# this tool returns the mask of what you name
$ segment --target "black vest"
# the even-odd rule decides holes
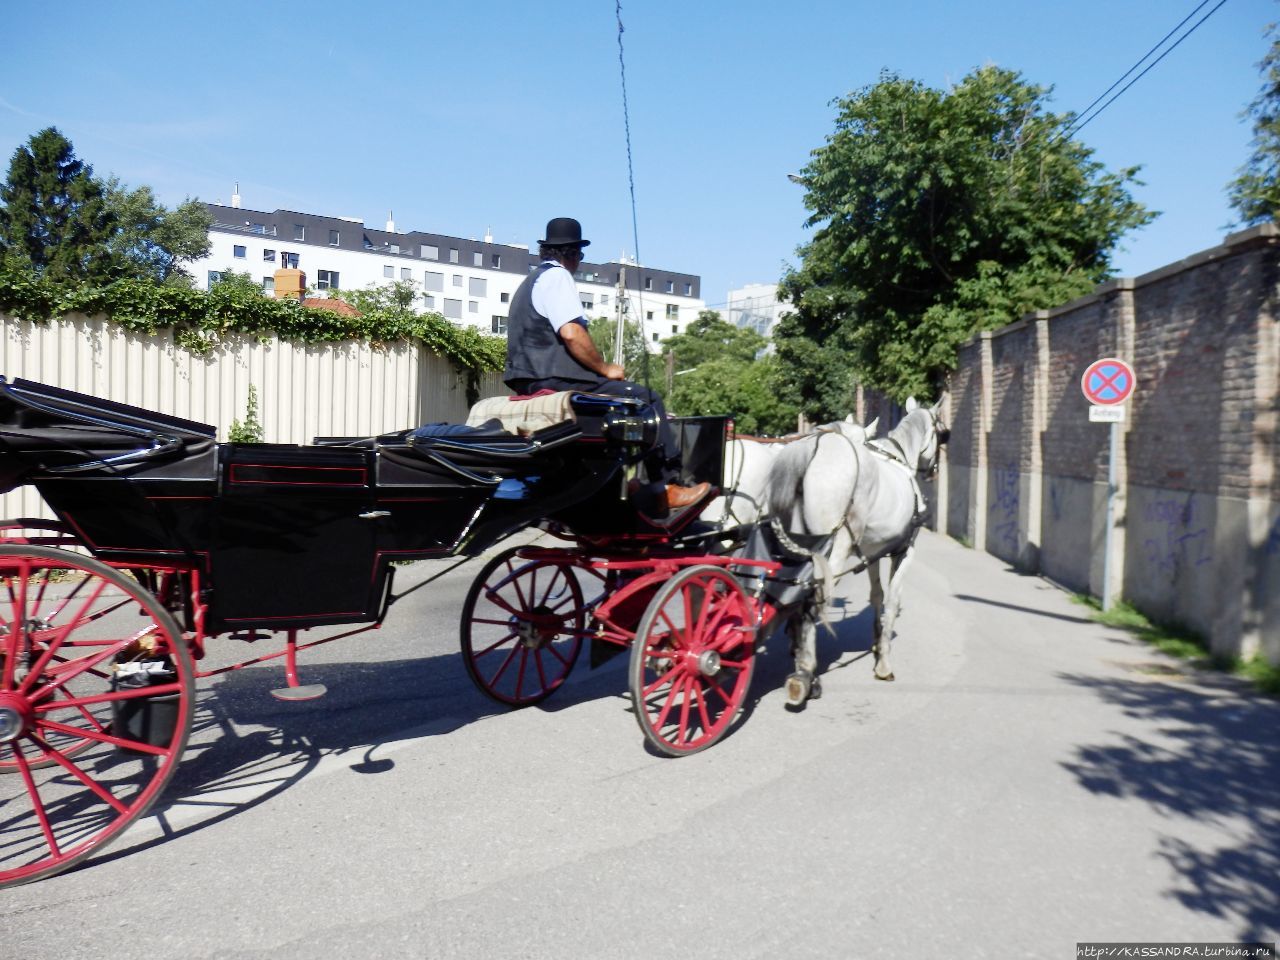
[[[513,296],[509,310],[507,329],[507,360],[503,378],[508,383],[513,380],[535,380],[553,377],[592,382],[599,379],[598,375],[575,360],[546,317],[537,312],[532,303],[532,293],[535,282],[547,270],[559,265],[552,263],[543,263],[524,280]]]

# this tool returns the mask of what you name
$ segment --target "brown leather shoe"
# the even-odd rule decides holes
[[[705,481],[694,486],[688,487],[673,485],[667,485],[666,490],[667,504],[670,509],[679,509],[695,503],[704,498],[710,488],[710,484]]]

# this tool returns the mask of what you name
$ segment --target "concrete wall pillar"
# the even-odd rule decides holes
[[[1095,541],[1100,559],[1105,561],[1110,590],[1103,581],[1104,563],[1095,565],[1097,581],[1094,591],[1097,596],[1123,597],[1125,577],[1128,484],[1129,480],[1127,439],[1134,417],[1136,394],[1125,405],[1125,420],[1116,426],[1119,432],[1119,441],[1116,447],[1114,469],[1117,483],[1109,555],[1104,557],[1107,516],[1107,476],[1104,468],[1100,483],[1096,485],[1102,495],[1096,499]],[[1098,287],[1096,292],[1102,297],[1106,319],[1104,326],[1111,342],[1103,348],[1105,353],[1133,364],[1135,328],[1134,282],[1132,278],[1117,278]],[[1112,425],[1094,424],[1097,429],[1111,431]]]
[[[983,331],[979,333],[980,349],[980,385],[979,418],[974,455],[972,493],[970,510],[971,538],[973,549],[986,551],[987,537],[989,488],[988,437],[992,427],[993,409],[992,386],[993,362],[991,331]]]

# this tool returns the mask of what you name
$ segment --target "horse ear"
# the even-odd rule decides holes
[[[865,426],[865,433],[870,437],[874,436],[878,430],[879,417],[877,416]]]
[[[918,408],[919,404],[913,395],[907,398],[905,405],[905,411],[909,414]]]
[[[851,412],[845,419],[845,422],[852,424],[856,423],[855,422],[854,416]]]

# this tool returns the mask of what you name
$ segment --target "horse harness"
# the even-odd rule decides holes
[[[906,533],[871,556],[865,555],[846,518],[828,533],[814,536],[814,550],[806,549],[795,541],[782,525],[776,516],[770,516],[770,524],[782,547],[794,556],[817,558],[822,557],[834,541],[835,534],[843,527],[849,535],[852,552],[860,561],[854,566],[833,575],[828,568],[823,572],[833,580],[850,573],[857,574],[863,572],[872,564],[886,557],[897,557],[905,554],[914,544],[920,528],[925,524],[928,515],[927,504],[916,477],[916,471],[909,462],[902,446],[890,436],[882,439],[864,441],[863,446],[875,455],[906,470],[915,502],[912,518]],[[837,430],[825,430],[818,433],[833,433],[845,440],[852,449],[857,449],[852,439]],[[817,442],[809,462],[817,457]]]

